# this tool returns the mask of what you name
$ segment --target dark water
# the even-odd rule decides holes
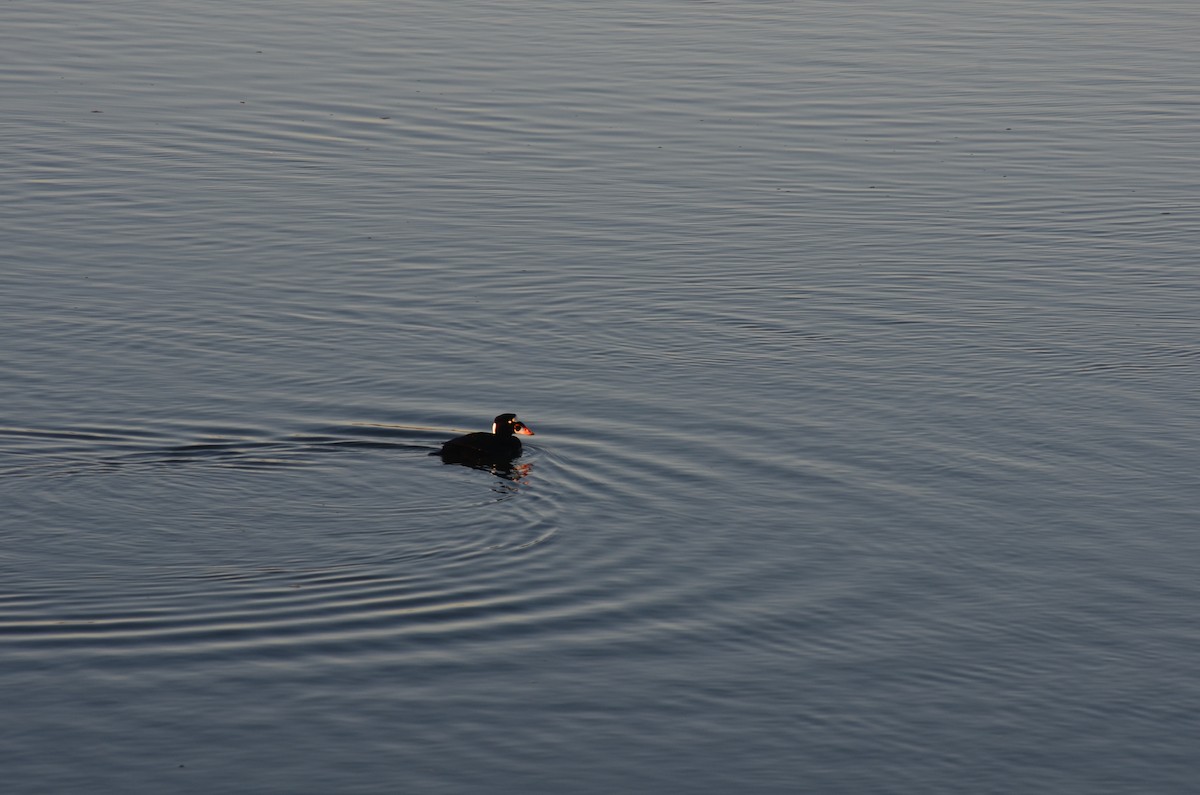
[[[0,765],[6,793],[1194,793],[1200,708],[1200,466],[1197,74],[1200,7],[1190,2],[597,2],[83,3],[43,0],[3,5],[0,317]],[[484,429],[500,411],[517,411],[536,431],[512,480],[429,457],[454,431]]]

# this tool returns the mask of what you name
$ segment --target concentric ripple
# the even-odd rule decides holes
[[[618,542],[579,529],[596,526],[606,501],[617,499],[636,513],[648,481],[664,475],[646,462],[624,459],[584,438],[562,453],[530,444],[514,478],[443,463],[431,453],[450,431],[414,427],[347,424],[276,432],[259,429],[6,428],[0,434],[0,486],[12,507],[6,518],[8,586],[0,634],[26,653],[75,652],[112,659],[207,655],[246,657],[326,653],[366,643],[405,639],[414,657],[524,642],[597,644],[650,631],[695,583],[660,577],[647,560],[669,560],[671,539],[631,526]],[[21,574],[23,560],[40,561],[36,580]],[[641,484],[625,483],[640,468]]]
[[[57,430],[9,428],[0,431],[0,487],[10,508],[6,515],[8,590],[2,633],[36,643],[101,645],[115,650],[128,646],[272,642],[276,636],[352,634],[401,615],[445,612],[445,605],[484,602],[513,561],[533,556],[557,531],[555,500],[537,489],[539,460],[533,454],[524,479],[514,481],[444,464],[429,455],[445,432],[418,429],[345,426],[284,433],[205,433],[182,439],[163,430],[148,432],[114,428]],[[50,562],[55,576],[23,577],[22,560]]]
[[[113,660],[189,655],[246,657],[337,653],[347,647],[404,641],[406,657],[480,655],[480,643],[497,653],[529,643],[588,648],[701,636],[721,623],[741,585],[740,570],[710,570],[702,577],[680,576],[673,561],[681,539],[659,525],[687,526],[688,505],[669,518],[647,498],[658,482],[697,476],[686,462],[672,465],[619,452],[613,442],[582,438],[545,448],[530,444],[514,479],[442,462],[430,454],[450,431],[415,427],[349,424],[307,427],[287,432],[102,428],[55,430],[4,428],[0,486],[14,506],[7,519],[9,584],[0,634],[28,654],[68,650]],[[738,542],[702,526],[689,544],[716,559]],[[625,525],[603,535],[582,530],[604,525],[604,513],[614,500],[622,504]],[[705,460],[712,452],[675,438],[685,453],[678,460]],[[39,560],[43,575],[33,580],[20,573],[22,559]],[[609,428],[617,437],[646,431],[630,426]],[[56,527],[46,527],[37,517],[56,516]]]

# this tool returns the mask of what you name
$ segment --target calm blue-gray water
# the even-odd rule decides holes
[[[759,2],[658,0],[240,2],[9,0],[0,14],[0,788],[5,794],[142,793],[693,793],[1183,795],[1200,787],[1200,223],[1200,5],[1191,0],[901,0]],[[511,472],[468,468],[429,455],[446,439],[511,410],[537,431]]]

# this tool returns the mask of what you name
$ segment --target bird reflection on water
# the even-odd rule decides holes
[[[457,453],[441,451],[430,454],[440,456],[444,464],[458,465],[486,472],[517,485],[524,486],[529,485],[529,478],[532,472],[534,464],[530,462],[517,463],[512,461],[497,461],[484,458]]]
[[[506,494],[515,492],[522,488],[530,485],[530,477],[533,467],[533,463],[528,462],[520,464],[500,465],[493,464],[472,467],[492,474],[503,481],[496,484],[495,489]]]

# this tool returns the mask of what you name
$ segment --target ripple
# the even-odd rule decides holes
[[[334,653],[366,643],[410,643],[414,660],[431,654],[465,659],[480,654],[480,643],[496,651],[532,643],[587,647],[650,643],[669,637],[698,639],[736,604],[741,573],[737,568],[693,577],[677,565],[682,547],[677,531],[652,532],[662,522],[682,527],[692,506],[668,507],[651,499],[655,482],[704,476],[691,462],[711,455],[701,443],[676,434],[671,443],[693,448],[672,463],[619,450],[612,442],[584,437],[547,448],[528,443],[524,476],[513,481],[471,468],[445,465],[428,454],[452,431],[418,426],[354,424],[305,427],[290,431],[202,426],[181,435],[170,428],[0,429],[0,488],[15,498],[9,524],[12,595],[0,626],[0,638],[28,654],[64,649],[111,658],[188,655],[258,657]],[[614,534],[580,531],[604,523],[603,513],[610,500],[621,501],[624,515],[645,518]],[[737,545],[726,536],[702,532],[687,543],[707,556]],[[38,561],[39,579],[21,577],[21,561]],[[617,435],[647,431],[632,425],[609,429]],[[39,526],[37,516],[54,515],[59,527]]]
[[[416,427],[351,425],[307,428],[287,433],[244,429],[179,438],[166,430],[0,428],[0,488],[14,499],[6,526],[10,551],[2,561],[12,574],[0,636],[29,650],[43,645],[81,647],[92,653],[238,653],[350,643],[380,634],[444,636],[511,621],[543,602],[564,603],[562,571],[545,561],[560,530],[558,498],[541,482],[560,468],[530,445],[524,478],[509,480],[471,469],[444,465],[429,454],[449,431]],[[22,561],[38,562],[39,578],[22,577]],[[54,516],[57,527],[45,527],[44,516]]]

